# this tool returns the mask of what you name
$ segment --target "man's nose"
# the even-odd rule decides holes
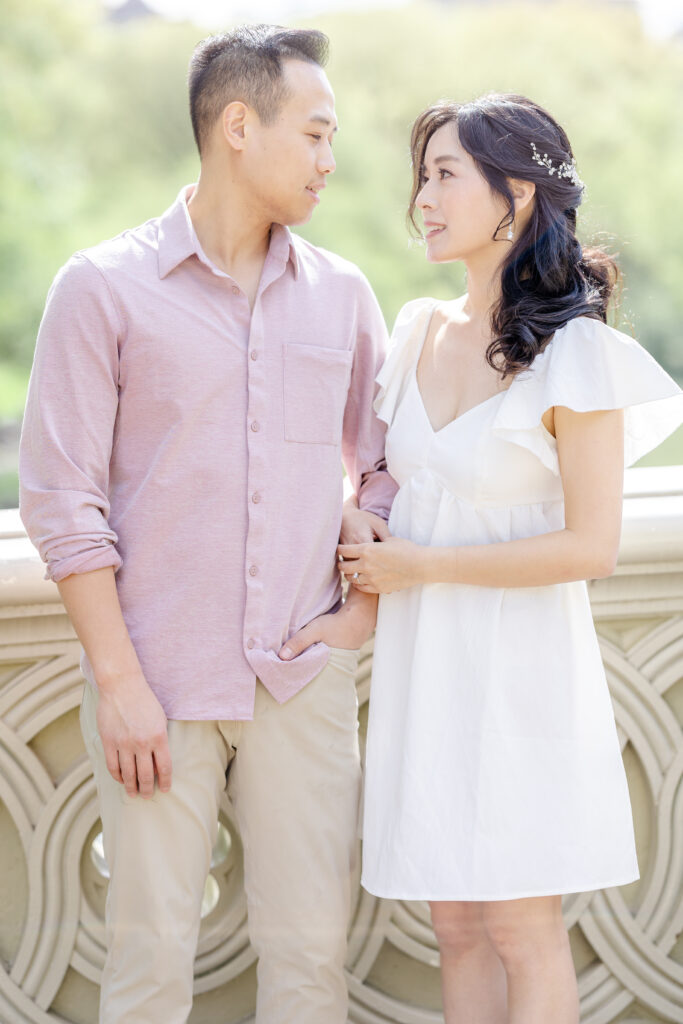
[[[328,174],[332,173],[336,168],[336,163],[331,146],[328,141],[322,149],[318,162],[318,169],[321,173]]]

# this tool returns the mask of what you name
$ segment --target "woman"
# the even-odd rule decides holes
[[[340,546],[340,569],[362,592],[380,593],[367,750],[363,885],[378,896],[429,901],[441,958],[444,1012],[447,1024],[574,1024],[579,1020],[576,980],[561,911],[561,894],[629,883],[639,877],[629,798],[612,711],[584,582],[613,572],[619,543],[624,462],[637,460],[683,421],[683,400],[676,384],[635,341],[605,325],[616,268],[604,252],[583,250],[575,236],[576,214],[583,192],[567,135],[547,112],[521,96],[491,95],[464,105],[441,103],[419,115],[412,132],[413,189],[408,213],[423,217],[428,261],[465,263],[468,294],[449,303],[425,298],[408,303],[399,314],[390,353],[379,377],[378,414],[387,424],[388,468],[400,486],[388,525],[393,536],[381,543]]]

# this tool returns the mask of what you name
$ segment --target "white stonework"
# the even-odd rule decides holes
[[[96,1024],[98,983],[103,957],[103,915],[108,873],[98,848],[99,825],[95,790],[77,724],[82,681],[78,667],[79,648],[52,583],[43,580],[43,569],[14,511],[0,514],[0,1024]],[[567,897],[564,906],[578,975],[583,1024],[680,1022],[683,1018],[683,632],[683,467],[629,470],[619,565],[613,577],[589,585],[618,724],[635,814],[641,881],[622,888]],[[353,1024],[424,1024],[441,1021],[437,952],[426,905],[378,900],[357,888],[347,963]],[[196,1000],[190,1023],[231,1024],[252,1019],[255,991],[254,956],[247,937],[240,840],[227,800],[207,890],[196,968]],[[372,654],[369,642],[358,670],[361,722],[365,724]]]

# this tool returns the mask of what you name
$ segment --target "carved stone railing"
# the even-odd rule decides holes
[[[79,649],[53,584],[43,581],[43,570],[15,512],[0,513],[0,986],[0,1024],[96,1023],[98,981],[104,954],[103,913],[107,884],[95,790],[77,724],[82,682],[78,666]],[[590,593],[618,723],[635,816],[641,880],[626,887],[566,897],[564,907],[578,973],[583,1023],[683,1021],[683,818],[683,467],[631,470],[628,475],[619,568],[611,578],[591,583]],[[376,900],[357,886],[348,960],[352,1023],[360,1024],[441,1022],[437,952],[425,904]],[[254,956],[248,941],[242,879],[242,849],[230,806],[225,799],[203,910],[204,914],[196,963],[195,1008],[189,1021],[235,1022],[252,1019],[255,993]],[[368,644],[360,664],[358,683],[364,730],[373,645]]]

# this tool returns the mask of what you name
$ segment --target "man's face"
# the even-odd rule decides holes
[[[287,60],[283,69],[286,91],[286,97],[275,121],[264,127],[255,115],[244,156],[243,166],[249,195],[258,210],[272,222],[284,224],[307,223],[320,199],[320,190],[325,187],[325,179],[336,167],[331,145],[337,127],[333,94],[325,73],[319,66],[296,60]]]

